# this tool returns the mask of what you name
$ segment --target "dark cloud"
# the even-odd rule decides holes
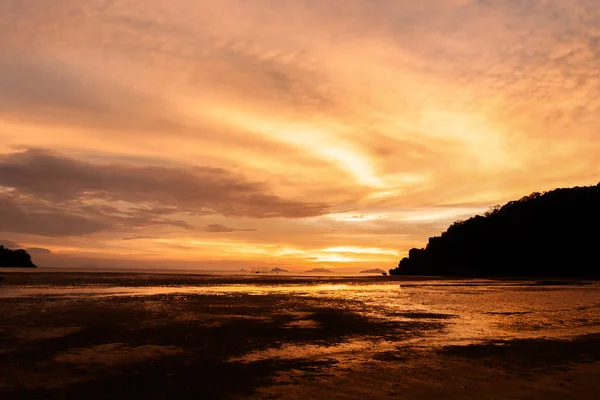
[[[68,210],[62,211],[53,207],[43,205],[42,203],[35,204],[35,209],[30,209],[27,207],[23,207],[17,199],[6,196],[7,197],[0,197],[0,231],[5,232],[32,234],[47,236],[76,236],[89,234],[103,230],[110,226],[107,222],[94,218],[87,217],[75,214]]]
[[[49,249],[36,247],[32,247],[30,248],[26,248],[24,249],[33,255],[47,255],[52,253]],[[25,247],[13,241],[7,240],[0,240],[0,245],[10,249],[20,249]]]
[[[0,231],[55,236],[80,236],[109,229],[126,230],[134,228],[161,225],[167,225],[188,229],[194,228],[182,219],[174,219],[174,215],[212,215],[217,214],[229,217],[274,218],[297,218],[321,215],[327,211],[327,206],[319,203],[306,203],[283,199],[268,193],[268,187],[221,169],[201,167],[193,168],[138,167],[120,165],[98,165],[80,161],[39,150],[29,150],[0,156],[0,186],[6,189],[0,193]],[[210,232],[232,232],[237,230],[217,225],[210,225],[205,229]]]
[[[146,235],[139,235],[137,236],[133,236],[122,238],[121,240],[127,241],[138,240],[151,239],[155,239],[158,237]]]
[[[61,237],[70,236],[82,236],[107,230],[128,231],[135,229],[162,226],[172,226],[187,229],[194,228],[184,221],[161,216],[160,211],[155,214],[152,210],[135,208],[125,211],[111,207],[82,204],[80,200],[56,202],[52,203],[33,196],[16,193],[5,193],[0,195],[0,232],[19,233]]]
[[[44,248],[33,247],[31,248],[26,248],[26,251],[32,255],[47,255],[52,253],[51,250]]]
[[[258,230],[254,229],[240,229],[230,228],[226,226],[218,224],[211,224],[206,226],[204,229],[207,232],[218,233],[239,232],[255,232]]]
[[[13,241],[7,240],[0,240],[0,245],[4,246],[4,247],[12,249],[21,248],[22,246]]]

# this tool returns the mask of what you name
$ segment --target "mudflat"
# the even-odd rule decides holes
[[[2,399],[63,398],[173,398],[340,399],[431,398],[460,399],[597,399],[600,385],[600,284],[596,282],[449,280],[405,280],[387,277],[312,277],[268,276],[264,277],[130,274],[8,273],[0,284],[0,391]]]

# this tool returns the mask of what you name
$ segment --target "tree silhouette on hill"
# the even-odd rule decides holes
[[[600,277],[600,183],[595,186],[555,190],[543,193],[534,193],[519,200],[510,202],[501,207],[496,206],[482,216],[478,215],[465,221],[457,221],[439,236],[431,237],[424,249],[410,249],[408,257],[401,260],[397,268],[389,271],[393,275],[482,276],[529,276]]]
[[[11,250],[0,244],[0,267],[6,267],[29,268],[36,268],[36,265],[32,263],[31,257],[26,251],[22,249],[16,250]]]

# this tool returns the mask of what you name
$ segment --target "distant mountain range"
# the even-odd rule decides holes
[[[365,273],[365,274],[369,273],[377,274],[381,274],[385,272],[387,272],[383,270],[378,268],[374,268],[376,269],[372,269],[361,271],[359,272],[361,273]]]
[[[271,273],[284,273],[289,272],[288,270],[282,269],[277,267],[270,270]],[[240,272],[250,272],[243,268],[238,271]],[[263,272],[265,272],[264,270]]]
[[[590,277],[600,277],[600,184],[595,186],[558,189],[543,193],[536,193],[494,208],[482,215],[478,215],[465,221],[457,221],[439,236],[431,237],[425,248],[410,250],[408,256],[401,260],[397,268],[390,270],[392,275],[425,275],[471,277]]]
[[[314,268],[305,272],[320,273],[332,273],[333,271],[329,269],[323,268]]]

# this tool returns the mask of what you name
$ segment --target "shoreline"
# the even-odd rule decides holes
[[[78,274],[71,276],[52,274],[22,274],[23,285],[0,285],[0,291],[27,287],[31,294],[2,299],[4,308],[0,316],[0,379],[2,399],[54,398],[85,398],[278,399],[446,398],[451,399],[596,399],[600,369],[600,288],[597,284],[549,286],[527,283],[462,281],[433,283],[426,281],[397,285],[397,281],[364,278],[248,279],[232,277],[201,277],[180,287],[176,285],[190,277],[129,274],[114,275]],[[114,283],[137,285],[116,296],[101,296],[85,288],[121,291]],[[210,291],[195,292],[194,286]],[[158,288],[161,293],[144,292]]]
[[[502,281],[521,281],[562,282],[566,281],[577,282],[585,281],[596,282],[600,281],[600,277],[555,276],[451,276],[405,275],[387,275],[363,273],[311,273],[307,272],[267,273],[256,273],[222,270],[199,270],[195,272],[186,270],[119,269],[49,268],[40,267],[36,268],[24,268],[0,267],[0,274],[66,274],[79,275],[84,274],[107,275],[155,275],[201,277],[207,277],[222,276],[227,277],[284,278],[324,278],[341,279],[339,278],[394,281]]]

